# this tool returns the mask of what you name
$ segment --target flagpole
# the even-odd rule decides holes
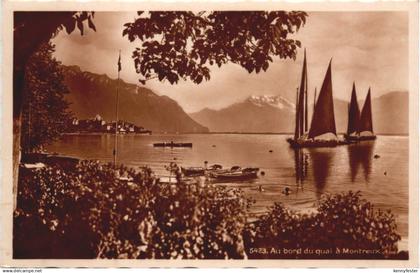
[[[313,112],[312,117],[314,115],[315,111],[316,102],[317,88],[315,87],[314,97]]]
[[[116,90],[116,106],[115,110],[116,122],[115,128],[114,147],[113,153],[114,161],[114,168],[118,167],[117,166],[117,155],[118,137],[117,139],[118,131],[118,114],[119,94],[119,83],[121,67],[121,50],[119,50],[118,69],[117,87]]]

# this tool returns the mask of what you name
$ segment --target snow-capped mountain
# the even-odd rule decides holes
[[[295,104],[294,104],[288,100],[280,96],[270,95],[264,95],[258,96],[254,95],[247,98],[247,102],[248,101],[260,107],[267,106],[271,106],[276,107],[280,109],[292,109],[294,112],[295,106]]]
[[[193,119],[209,128],[213,132],[255,132],[259,133],[268,132],[290,132],[293,128],[294,113],[295,105],[286,99],[280,96],[265,95],[261,96],[251,96],[239,103],[236,103],[226,108],[218,110],[214,110],[206,108],[198,112],[190,114]]]

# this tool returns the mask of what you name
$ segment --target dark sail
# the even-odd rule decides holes
[[[318,98],[315,108],[308,137],[313,138],[323,134],[331,132],[336,135],[336,130],[334,113],[334,109],[332,91],[331,66],[331,61],[330,61]]]
[[[357,98],[356,94],[355,83],[353,83],[353,87],[351,97],[348,116],[348,122],[347,135],[349,135],[353,133],[358,132],[359,128],[360,112],[358,105]]]
[[[298,97],[297,101],[296,112],[296,118],[295,139],[296,139],[303,135],[304,134],[306,119],[307,111],[306,113],[305,97],[307,85],[307,70],[306,55],[306,51],[305,49],[304,55],[304,59],[302,73],[300,86],[297,97]]]
[[[371,102],[371,92],[370,87],[363,107],[362,110],[360,118],[359,132],[368,131],[373,133],[372,117]]]

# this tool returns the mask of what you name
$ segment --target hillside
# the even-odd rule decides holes
[[[185,113],[178,103],[166,96],[159,96],[149,89],[140,87],[133,84],[127,83],[121,80],[119,86],[119,119],[127,121],[151,130],[155,132],[206,132],[209,130],[195,121]],[[71,103],[70,108],[78,119],[84,119],[91,118],[98,114],[108,121],[115,120],[115,108],[117,80],[111,79],[106,75],[100,75],[88,72],[82,72],[78,66],[64,66],[65,83],[69,87],[70,93],[65,98]]]

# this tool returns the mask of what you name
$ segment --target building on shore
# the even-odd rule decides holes
[[[116,122],[114,121],[106,122],[98,113],[94,118],[90,119],[78,119],[74,118],[71,122],[68,127],[67,133],[115,133]],[[132,123],[123,120],[119,120],[118,123],[118,130],[117,130],[119,134],[152,134],[152,131],[148,130],[141,126],[138,126]]]

